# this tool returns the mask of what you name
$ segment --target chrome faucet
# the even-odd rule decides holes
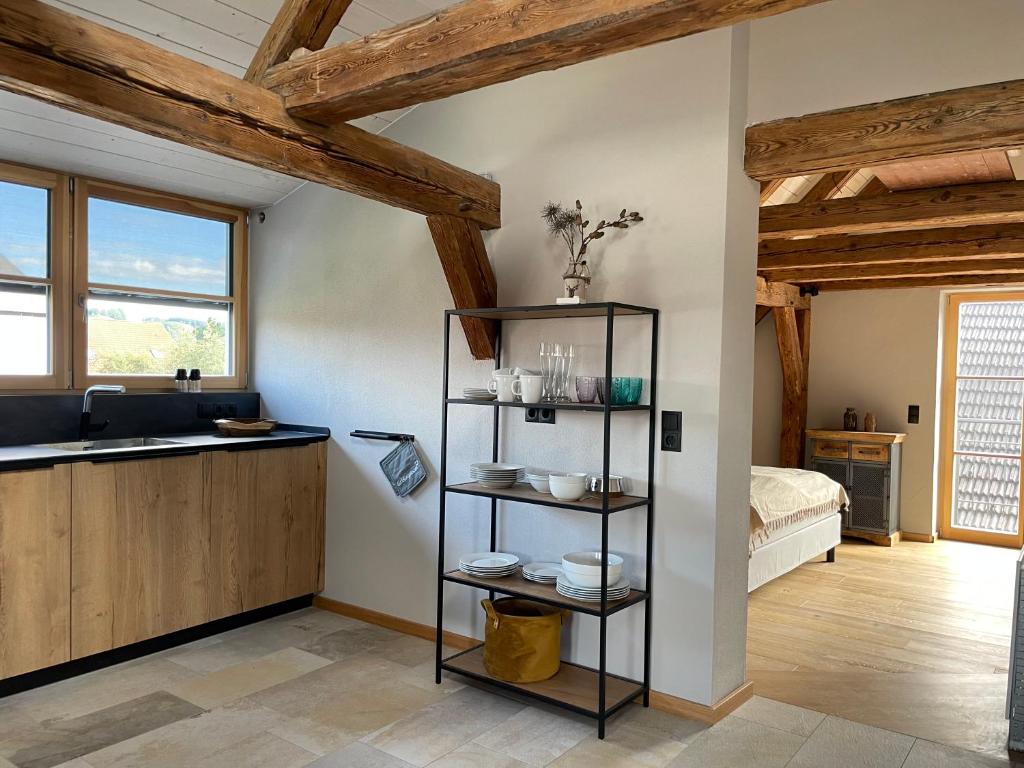
[[[95,394],[122,394],[127,391],[124,385],[95,385],[87,388],[84,394],[82,411],[79,428],[79,440],[88,440],[90,433],[101,431],[108,426],[110,420],[106,420],[101,424],[93,424],[91,420],[92,412],[92,401]]]

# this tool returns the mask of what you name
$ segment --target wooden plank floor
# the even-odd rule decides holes
[[[967,749],[1005,755],[1007,724],[1004,714],[1016,550],[941,540],[933,544],[904,542],[890,548],[847,540],[837,549],[837,563],[811,562],[757,589],[749,597],[747,676],[754,681],[756,694],[867,724]]]

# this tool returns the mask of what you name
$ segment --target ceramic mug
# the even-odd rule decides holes
[[[518,380],[513,382],[512,387],[514,394],[519,396],[524,403],[540,403],[543,392],[543,383],[544,377],[540,375],[527,374],[519,376]]]
[[[488,391],[497,396],[498,401],[506,402],[510,402],[514,401],[516,393],[513,386],[519,377],[507,374],[495,374],[488,386]]]

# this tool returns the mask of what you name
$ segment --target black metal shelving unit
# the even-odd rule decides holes
[[[436,683],[440,683],[444,669],[596,719],[599,737],[604,739],[606,719],[639,697],[649,707],[650,677],[654,503],[654,480],[659,310],[614,302],[588,304],[448,310],[445,314],[444,359],[437,582]],[[469,400],[449,397],[450,334],[452,317],[470,317],[493,320],[497,327],[495,368],[502,368],[502,324],[508,321],[577,318],[605,319],[605,375],[609,401],[613,364],[615,318],[624,316],[648,316],[651,321],[651,340],[649,404],[632,406],[570,403],[544,404],[545,408],[603,414],[603,463],[604,489],[608,487],[611,462],[611,424],[614,413],[647,413],[649,421],[647,496],[609,497],[607,491],[575,502],[563,502],[519,485],[509,489],[489,490],[475,483],[447,484],[448,408],[465,405],[492,409],[492,461],[498,462],[501,413],[507,408],[523,408],[523,403]],[[644,590],[633,589],[625,599],[608,601],[607,568],[602,573],[602,598],[599,604],[575,600],[558,594],[554,586],[525,581],[519,573],[499,579],[479,579],[456,570],[445,571],[445,537],[446,503],[449,493],[490,498],[490,551],[496,550],[498,502],[524,503],[601,514],[603,559],[606,566],[609,547],[609,515],[632,509],[646,509],[646,564]],[[445,658],[443,648],[444,616],[444,585],[462,585],[498,594],[523,597],[599,618],[599,667],[595,669],[564,661],[560,671],[552,680],[529,684],[512,684],[490,677],[483,665],[482,644]],[[607,672],[607,623],[609,616],[641,604],[645,612],[643,680],[634,680]]]

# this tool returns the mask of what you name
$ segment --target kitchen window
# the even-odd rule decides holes
[[[14,181],[15,167],[0,167],[0,360],[0,386],[10,389],[82,388],[99,383],[121,383],[136,389],[172,389],[175,370],[199,368],[206,388],[243,388],[246,380],[246,308],[247,223],[245,210],[101,181],[40,173],[34,185]]]
[[[69,208],[67,177],[54,173],[0,163],[0,387],[21,389],[47,389],[67,386],[67,335],[66,322],[69,298],[68,230]]]

